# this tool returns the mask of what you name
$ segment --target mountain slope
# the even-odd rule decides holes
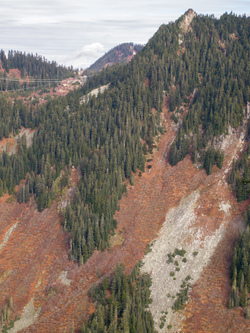
[[[143,259],[147,243],[155,239],[150,252],[145,256],[143,269],[152,276],[152,312],[157,330],[164,332],[182,327],[187,329],[190,321],[196,331],[207,329],[203,326],[208,324],[205,305],[201,314],[193,304],[196,296],[210,308],[212,304],[223,308],[222,322],[217,315],[216,325],[223,333],[225,315],[232,316],[231,327],[244,329],[248,326],[240,311],[227,310],[225,297],[229,283],[229,261],[237,231],[242,225],[241,220],[246,203],[238,204],[226,181],[227,175],[235,159],[246,149],[247,116],[246,110],[249,88],[249,73],[247,67],[247,52],[249,41],[246,37],[248,18],[225,14],[219,21],[211,17],[197,16],[190,10],[174,23],[162,26],[145,47],[129,64],[115,68],[108,67],[93,77],[80,89],[40,107],[28,123],[37,127],[32,146],[27,148],[23,139],[17,155],[9,156],[5,153],[0,161],[1,192],[16,193],[15,185],[19,184],[18,199],[22,204],[10,203],[7,194],[2,197],[2,212],[9,206],[13,214],[2,214],[1,263],[1,286],[6,299],[0,300],[0,308],[4,309],[7,301],[9,309],[20,316],[25,305],[33,310],[24,331],[69,331],[80,326],[95,309],[88,299],[88,292],[92,286],[113,272],[116,263],[123,262],[129,273],[138,260]],[[183,309],[192,282],[196,280],[187,312],[193,318],[183,322]],[[205,284],[213,273],[214,289],[221,288],[222,301],[217,303],[213,288]],[[47,217],[52,228],[44,236],[41,230],[43,217]],[[9,255],[18,244],[23,244],[17,257],[10,260]],[[29,275],[29,282],[18,289],[19,276]],[[57,216],[55,200],[62,201],[59,207],[66,207],[61,217]],[[104,85],[109,88],[93,97],[89,92]],[[218,262],[226,261],[225,269],[220,270],[213,257],[214,252],[219,258]],[[32,270],[33,254],[37,251],[42,256],[36,260],[36,271]],[[45,240],[60,233],[54,245]],[[117,310],[113,309],[115,320],[111,323],[116,326]],[[33,221],[27,214],[32,213],[36,216]],[[201,292],[202,285],[206,296],[205,301]],[[20,114],[16,113],[15,121],[19,120]],[[220,279],[227,281],[225,285],[220,283]],[[35,208],[35,200],[39,210],[39,214]],[[25,230],[31,230],[32,238]],[[63,227],[56,223],[61,220]],[[180,288],[185,289],[178,295]]]
[[[175,134],[174,123],[170,118],[170,114],[165,112],[167,131],[159,141],[159,151],[154,154],[153,161],[147,163],[153,167],[136,179],[135,185],[120,202],[120,210],[117,214],[118,229],[116,235],[122,235],[122,242],[105,252],[97,251],[86,263],[80,267],[67,259],[68,251],[68,241],[56,218],[55,205],[40,214],[24,204],[2,203],[1,206],[5,214],[1,215],[1,225],[6,226],[6,232],[10,227],[10,220],[15,224],[19,219],[19,223],[13,231],[2,252],[1,266],[5,273],[2,277],[1,289],[5,291],[3,295],[7,298],[12,294],[13,302],[13,308],[16,313],[26,305],[33,298],[36,311],[40,311],[38,318],[30,328],[25,328],[24,332],[31,332],[35,330],[47,332],[59,332],[70,331],[72,326],[78,327],[92,308],[88,302],[87,292],[94,282],[100,281],[113,270],[117,262],[124,262],[127,268],[131,270],[135,263],[143,257],[148,243],[154,240],[159,232],[168,212],[182,206],[182,201],[195,191],[204,192],[198,199],[202,203],[196,215],[196,230],[201,229],[204,236],[211,236],[220,226],[226,213],[220,209],[221,204],[226,203],[233,207],[233,213],[227,214],[227,222],[222,225],[230,230],[234,227],[234,219],[240,218],[243,207],[239,206],[224,180],[220,186],[219,180],[230,164],[232,157],[241,150],[243,141],[238,141],[236,136],[234,143],[226,153],[226,159],[224,169],[208,177],[204,170],[199,170],[193,167],[190,158],[186,158],[176,166],[172,167],[165,161],[165,157],[169,152],[169,148]],[[187,313],[192,315],[192,322],[195,330],[201,327],[195,316],[200,313],[196,308],[197,297],[196,286],[191,295],[191,302],[187,309]],[[243,329],[238,331],[243,333],[247,325],[242,322],[242,317],[238,312],[226,310],[228,317],[232,316],[236,325]],[[230,253],[234,244],[229,243],[226,248],[219,251],[216,256],[216,261],[220,262],[218,258],[227,253],[226,267],[230,266]],[[221,286],[227,296],[222,298],[223,309],[226,309],[229,280],[229,276]],[[25,289],[15,287],[23,273],[29,277]],[[218,331],[223,332],[224,320],[216,321]],[[168,263],[164,274],[167,279],[172,268]],[[163,248],[166,263],[168,253],[175,249]],[[202,292],[208,290],[201,278]],[[198,248],[202,243],[197,243],[198,259],[201,252]],[[165,302],[159,312],[167,310]],[[175,236],[170,231],[168,237],[173,240]],[[64,284],[62,276],[64,271],[66,277]],[[165,295],[172,290],[166,287]],[[20,211],[21,218],[17,215],[16,208]],[[169,225],[177,223],[172,219]],[[42,252],[38,257],[34,254],[38,252]],[[209,281],[214,274],[212,270],[212,275],[208,276]],[[6,275],[9,271],[13,272],[10,276]],[[189,235],[192,240],[192,228]],[[153,248],[149,255],[155,252]],[[228,275],[222,275],[223,280]],[[190,328],[190,321],[186,326]],[[18,244],[22,241],[23,247]],[[179,242],[176,247],[181,247]],[[215,303],[211,302],[210,307]],[[24,232],[29,229],[29,233]]]
[[[128,43],[124,43],[115,47],[106,53],[93,64],[86,70],[85,69],[84,74],[89,75],[93,74],[108,66],[118,64],[116,63],[124,64],[129,62],[136,54],[139,51],[143,48],[143,46],[139,44]]]

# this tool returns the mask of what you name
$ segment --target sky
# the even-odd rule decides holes
[[[212,15],[218,18],[226,12],[249,16],[250,10],[249,0],[213,0],[207,1],[187,0],[157,0],[153,1],[143,0],[56,0],[0,0],[0,48],[8,54],[8,49],[41,55],[50,61],[55,61],[60,64],[86,69],[100,57],[114,47],[122,43],[131,42],[145,45],[158,29],[161,24],[166,24],[177,19],[191,7],[197,14]]]

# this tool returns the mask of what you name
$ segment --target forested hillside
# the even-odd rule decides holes
[[[248,146],[242,157],[235,161],[235,159],[233,162],[232,169],[229,175],[228,180],[228,181],[231,186],[232,190],[234,190],[238,201],[240,202],[246,200],[249,196],[249,188],[250,190],[249,183],[249,164],[250,146],[248,142]],[[250,127],[250,121],[248,120],[246,135],[246,141],[249,141]]]
[[[51,206],[53,200],[59,197],[68,185],[72,166],[78,169],[81,176],[74,193],[74,198],[62,213],[62,221],[65,232],[70,233],[71,259],[82,265],[91,257],[95,250],[103,250],[109,246],[110,237],[115,231],[117,222],[114,217],[120,199],[127,188],[134,185],[134,175],[144,172],[147,153],[151,153],[157,147],[156,136],[165,132],[161,117],[163,100],[165,96],[171,117],[178,129],[177,135],[171,146],[169,156],[164,156],[172,166],[184,159],[189,153],[196,167],[205,168],[208,175],[212,173],[214,165],[222,169],[224,156],[219,144],[220,140],[231,128],[236,131],[246,120],[246,106],[249,99],[250,80],[249,65],[249,18],[232,14],[224,14],[219,20],[211,16],[196,15],[191,9],[184,15],[191,15],[193,19],[191,25],[183,26],[183,17],[173,23],[162,25],[144,48],[127,64],[108,67],[91,77],[84,86],[66,96],[54,99],[38,107],[35,111],[23,105],[19,101],[9,102],[2,97],[0,125],[0,138],[5,137],[23,127],[36,129],[32,145],[27,147],[25,135],[20,141],[18,153],[10,155],[4,151],[0,160],[0,194],[8,193],[13,194],[17,185],[23,180],[16,195],[19,203],[28,202],[33,195],[39,211]],[[141,311],[149,302],[147,290],[143,299],[143,304],[138,307],[135,302],[136,295],[141,295],[141,278],[131,278],[128,283],[123,273],[116,271],[117,276],[106,285],[97,289],[96,300],[103,302],[98,307],[97,315],[81,331],[95,332],[98,325],[100,331],[109,326],[117,326],[121,330],[126,326],[134,327],[129,331],[136,332],[137,324],[146,327],[145,332],[151,332],[152,322],[150,314],[143,316]],[[68,70],[56,67],[54,63],[48,64],[39,58],[15,53],[9,55],[8,60],[2,51],[1,57],[2,65],[6,72],[13,66],[19,68],[24,75],[33,75],[40,78],[58,78],[70,74]],[[81,98],[88,95],[91,90],[109,84],[109,88],[97,96],[88,97],[83,103]],[[137,321],[131,312],[132,306],[141,314],[142,321]],[[111,302],[104,294],[111,289],[112,296]],[[121,280],[127,291],[121,295]],[[231,183],[236,184],[235,176],[231,176]],[[149,288],[149,283],[146,278],[145,288]],[[239,287],[242,283],[242,276],[238,283]]]
[[[186,35],[183,47],[183,60],[176,69],[179,74],[175,78],[175,87],[170,88],[170,108],[173,112],[176,105],[180,107],[182,101],[177,100],[181,94],[185,96],[187,92],[193,94],[193,99],[189,105],[190,111],[185,118],[174,143],[171,148],[170,163],[174,165],[184,158],[187,153],[192,153],[193,161],[203,163],[207,173],[211,173],[212,165],[217,164],[220,168],[224,157],[218,152],[205,148],[212,147],[215,142],[214,138],[227,133],[229,127],[238,128],[242,123],[245,114],[247,102],[249,98],[249,68],[248,64],[249,54],[249,18],[225,14],[218,20],[207,17],[197,17],[193,20],[192,29]],[[183,75],[188,77],[186,85],[181,77]]]
[[[69,68],[64,67],[59,65],[54,61],[50,62],[43,57],[38,55],[28,54],[21,52],[12,50],[8,52],[8,58],[5,53],[2,49],[0,53],[1,66],[2,70],[0,74],[0,91],[6,91],[20,89],[20,87],[25,87],[25,89],[34,88],[38,89],[48,85],[48,80],[61,80],[74,74],[73,67]],[[10,70],[14,69],[20,70],[20,77],[10,76]],[[23,83],[20,79],[26,79],[29,78],[28,85],[26,81]]]
[[[228,306],[231,310],[231,308],[240,306],[245,308],[245,315],[248,320],[250,316],[248,300],[248,294],[250,291],[250,209],[248,206],[245,216],[246,229],[240,236],[235,246],[234,251],[232,263],[231,273],[232,283],[232,289],[231,294],[229,300]]]
[[[143,48],[143,46],[139,44],[128,43],[124,43],[115,47],[106,53],[87,69],[84,72],[85,74],[90,75],[95,73],[99,71],[105,67],[117,64],[124,64],[129,62],[135,54]]]
[[[145,58],[139,58],[129,66],[106,70],[89,80],[83,89],[69,94],[65,97],[50,102],[35,113],[32,123],[38,129],[34,137],[34,145],[28,149],[19,149],[19,154],[10,156],[4,154],[1,164],[1,173],[4,192],[7,187],[11,194],[14,187],[25,175],[28,170],[32,171],[25,182],[30,193],[36,193],[39,211],[50,205],[55,195],[56,190],[53,184],[63,168],[67,176],[69,165],[80,166],[82,173],[82,180],[79,184],[74,203],[66,209],[64,216],[65,229],[71,231],[73,239],[73,253],[80,262],[85,261],[93,252],[95,247],[102,248],[106,246],[111,230],[116,226],[113,217],[118,201],[126,188],[124,184],[125,177],[133,183],[133,173],[139,168],[143,171],[145,161],[143,155],[141,137],[151,146],[158,129],[161,130],[159,116],[162,99],[162,86],[151,80],[154,85],[153,90],[145,83],[151,72],[150,65]],[[110,91],[96,97],[92,97],[89,102],[80,105],[79,101],[81,96],[86,94],[93,88],[106,83],[111,83]],[[138,71],[140,66],[145,69],[145,73]],[[152,114],[152,107],[159,111]]]
[[[80,166],[82,177],[75,195],[75,201],[64,211],[64,222],[65,230],[71,231],[73,242],[72,254],[83,263],[93,252],[95,247],[100,249],[106,246],[112,229],[116,226],[113,216],[122,193],[126,190],[125,179],[129,179],[133,185],[133,174],[139,169],[143,172],[145,160],[143,155],[153,144],[155,135],[161,130],[160,117],[163,90],[168,97],[170,110],[178,120],[178,116],[187,106],[190,110],[185,117],[171,148],[169,160],[171,164],[175,164],[191,152],[194,162],[202,163],[209,174],[214,163],[221,167],[223,162],[223,154],[211,146],[216,137],[227,132],[229,126],[237,128],[243,121],[249,90],[249,79],[248,56],[249,40],[246,34],[249,28],[247,18],[224,14],[219,21],[212,17],[196,16],[188,32],[183,35],[179,21],[162,26],[144,49],[128,65],[105,69],[100,73],[91,78],[83,88],[48,103],[33,114],[14,106],[10,123],[2,120],[1,129],[2,135],[8,135],[11,129],[17,129],[21,125],[27,127],[37,127],[33,146],[27,149],[24,142],[20,145],[19,154],[10,156],[4,153],[0,167],[0,173],[3,193],[7,188],[10,194],[21,179],[26,178],[27,196],[18,200],[28,200],[28,193],[35,193],[39,211],[50,205],[56,194],[54,182],[63,169],[66,178],[71,165]],[[87,94],[91,89],[110,83],[109,90],[80,105],[80,97]],[[3,120],[5,119],[3,107]]]
[[[248,302],[248,294],[250,291],[250,207],[249,205],[244,215],[244,229],[241,233],[237,242],[235,245],[232,261],[231,274],[231,280],[232,288],[228,303],[229,309],[240,306],[245,309],[245,315],[248,320],[250,317],[250,308]],[[249,164],[250,146],[248,142],[247,149],[237,161],[233,160],[232,170],[229,175],[228,181],[239,202],[246,201],[249,197],[250,190],[249,183],[250,185],[249,172]],[[249,141],[250,125],[248,120],[246,135],[246,140]]]

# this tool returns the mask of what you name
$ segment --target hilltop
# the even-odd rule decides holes
[[[114,65],[118,63],[120,64],[124,64],[130,62],[131,60],[137,53],[139,51],[143,48],[143,45],[130,43],[123,43],[113,48],[109,51],[106,53],[87,69],[83,73],[87,75],[92,75],[92,74],[97,72],[106,67]]]

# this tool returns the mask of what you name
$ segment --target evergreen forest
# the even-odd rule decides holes
[[[61,80],[70,76],[74,75],[73,67],[69,68],[62,66],[58,65],[55,61],[49,62],[43,57],[38,55],[28,54],[18,51],[10,50],[7,57],[3,49],[0,52],[0,57],[2,68],[4,71],[0,73],[0,91],[13,91],[17,90],[21,88],[26,90],[33,89],[40,89],[45,87],[49,87],[48,82],[50,80]],[[22,83],[17,77],[16,80],[12,77],[10,79],[9,74],[11,69],[18,69],[21,75],[21,79],[25,79],[29,76],[29,80]],[[55,81],[50,83],[52,86],[56,85]]]
[[[15,186],[22,182],[16,195],[19,203],[28,202],[31,196],[35,198],[39,212],[49,207],[68,185],[72,165],[80,172],[80,179],[74,194],[74,200],[62,211],[62,221],[65,232],[71,233],[71,259],[83,265],[96,249],[103,250],[109,246],[110,235],[114,233],[117,223],[114,217],[119,201],[129,186],[134,184],[134,174],[144,171],[147,152],[151,152],[155,144],[155,136],[164,132],[161,120],[163,98],[167,100],[172,119],[178,126],[177,135],[170,148],[169,163],[174,166],[188,154],[192,156],[193,162],[211,174],[213,166],[222,167],[224,158],[222,150],[213,148],[213,143],[231,128],[236,131],[245,121],[250,86],[249,47],[249,17],[225,13],[219,20],[212,16],[199,15],[194,18],[188,31],[184,33],[180,25],[181,19],[161,26],[145,47],[128,64],[109,67],[90,77],[84,86],[61,97],[55,98],[34,109],[20,100],[11,101],[5,96],[0,96],[0,139],[18,134],[22,127],[35,129],[33,144],[28,148],[25,135],[20,140],[17,154],[11,155],[4,151],[0,160],[0,196],[6,193],[15,194]],[[82,328],[82,332],[153,332],[153,321],[150,312],[144,310],[150,302],[149,292],[150,280],[149,276],[139,276],[138,267],[127,277],[122,266],[118,266],[113,276],[105,279],[103,283],[90,292],[94,302],[98,302],[97,311]],[[7,58],[2,50],[1,62],[6,74],[12,68],[19,68],[23,76],[30,75],[40,79],[62,78],[71,74],[71,70],[47,62],[41,57],[11,51]],[[233,291],[229,302],[231,307],[238,304],[244,306],[250,281],[249,226],[245,233],[240,237],[235,249],[232,270]],[[248,179],[248,149],[240,162],[235,162],[229,180],[240,202],[248,197],[248,184],[244,184],[244,179]],[[93,89],[109,84],[107,90],[97,96],[88,95]],[[18,86],[7,87],[8,82],[2,80],[0,90],[18,89]],[[82,96],[88,96],[83,103]]]
[[[87,69],[83,72],[87,75],[92,75],[97,72],[104,68],[107,64],[111,65],[118,64],[116,63],[124,64],[128,61],[128,57],[133,55],[133,50],[136,52],[140,51],[143,47],[143,46],[139,44],[128,43],[124,43],[115,47],[106,53]]]
[[[138,332],[145,333],[154,333],[154,322],[150,311],[145,311],[151,302],[149,288],[151,284],[151,280],[148,274],[140,275],[140,263],[138,263],[128,277],[122,264],[116,266],[113,276],[109,278],[105,277],[103,283],[92,288],[90,295],[92,301],[98,304],[96,313],[92,315],[88,322],[83,324],[81,330],[82,333],[101,333],[108,332],[112,333],[119,332],[129,332],[134,333]]]
[[[239,238],[234,248],[231,271],[232,290],[229,299],[228,306],[231,310],[231,308],[240,306],[245,308],[245,315],[248,320],[250,316],[249,310],[247,306],[248,294],[250,291],[250,205],[245,213],[246,230],[241,233]]]
[[[212,147],[213,140],[222,134],[226,134],[229,126],[236,128],[243,123],[249,92],[249,39],[246,34],[249,29],[249,18],[225,13],[219,20],[208,16],[196,16],[192,23],[192,29],[180,38],[182,31],[179,24],[181,19],[167,25],[162,25],[144,48],[132,60],[129,64],[110,67],[91,77],[83,87],[64,96],[50,101],[33,111],[19,101],[11,103],[2,96],[0,132],[1,137],[17,132],[21,126],[36,128],[32,147],[27,148],[25,137],[21,139],[18,154],[10,155],[4,152],[0,164],[0,182],[1,193],[13,193],[15,185],[25,178],[25,191],[21,189],[18,198],[19,202],[28,201],[30,193],[35,196],[39,210],[49,207],[58,192],[58,187],[66,186],[72,164],[81,170],[81,179],[77,188],[74,201],[63,212],[64,229],[71,233],[72,241],[72,256],[81,263],[85,262],[95,249],[104,249],[108,244],[110,233],[116,226],[116,222],[113,218],[119,200],[126,189],[127,180],[133,185],[133,175],[138,169],[144,172],[145,153],[152,148],[155,136],[163,130],[160,124],[160,115],[164,92],[169,102],[169,109],[178,119],[178,115],[186,106],[189,110],[180,126],[176,138],[171,147],[169,159],[170,164],[174,165],[187,154],[191,154],[194,162],[200,162],[209,174],[214,163],[220,168],[223,163],[223,152]],[[85,103],[80,102],[82,96],[86,95],[93,89],[109,83],[109,89],[100,95],[87,98]],[[19,53],[13,53],[9,61]],[[56,181],[61,174],[60,184]]]

